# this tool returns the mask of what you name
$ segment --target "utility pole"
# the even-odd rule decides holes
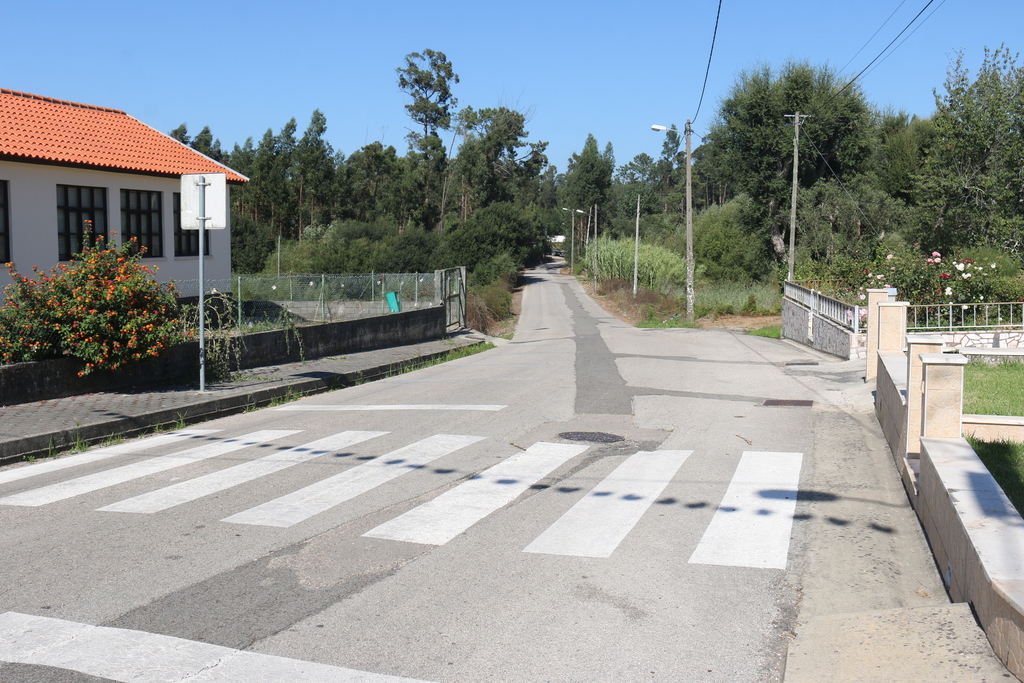
[[[687,281],[686,285],[687,299],[687,321],[692,324],[694,320],[694,272],[692,218],[692,178],[691,171],[692,161],[691,138],[692,129],[691,120],[687,120],[685,128],[686,144],[686,239],[686,265]],[[670,131],[678,133],[678,130],[674,127],[670,129],[662,125],[652,125],[651,129],[658,132]]]
[[[798,110],[794,115],[785,115],[786,118],[794,118],[794,152],[791,201],[791,214],[789,240],[789,251],[787,280],[791,281],[794,279],[795,247],[796,218],[798,185],[799,134],[802,118],[806,118],[810,115],[801,115]]]
[[[686,258],[687,280],[686,286],[687,308],[687,321],[692,324],[694,320],[694,270],[693,247],[692,203],[691,156],[691,120],[687,119],[685,128],[686,144]]]
[[[638,191],[636,213],[635,242],[634,257],[633,284],[633,297],[636,298],[638,293],[638,268],[639,246],[640,216],[640,207],[641,195]]]
[[[597,283],[597,272],[598,256],[597,252],[598,248],[598,234],[597,211],[597,207],[596,203],[593,207],[594,225],[594,233],[593,256],[592,262],[593,276],[593,294],[596,298],[598,292]]]

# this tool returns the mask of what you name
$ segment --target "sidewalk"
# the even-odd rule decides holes
[[[249,369],[236,374],[232,381],[208,383],[206,393],[198,392],[198,377],[193,385],[164,386],[120,393],[106,392],[0,407],[0,466],[29,457],[45,456],[79,445],[94,444],[112,436],[131,436],[162,426],[193,423],[263,406],[287,396],[307,395],[382,378],[441,357],[455,349],[482,343],[489,338],[470,330],[465,330],[445,339],[275,366]]]

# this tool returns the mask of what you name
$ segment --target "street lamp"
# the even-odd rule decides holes
[[[572,213],[574,210],[563,206],[561,210],[570,212],[571,235],[570,250],[570,268],[571,272],[574,271],[574,260],[575,238],[575,221]],[[584,214],[585,212],[579,209],[575,209],[576,213]]]
[[[692,225],[691,137],[692,130],[691,121],[687,119],[685,129],[686,151],[686,275],[687,321],[692,324],[694,320],[694,290],[693,286],[694,274],[694,265],[692,245],[693,240]],[[652,130],[659,132],[670,130],[678,132],[676,128],[670,128],[656,124],[651,126]]]

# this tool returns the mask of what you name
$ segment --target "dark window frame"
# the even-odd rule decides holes
[[[0,180],[0,265],[12,261],[10,242],[10,225],[9,202],[9,182],[6,180]]]
[[[181,225],[181,192],[174,192],[172,199],[172,208],[174,239],[174,253],[176,257],[199,256],[199,230],[184,230]],[[204,233],[205,241],[204,256],[210,256],[210,233],[207,229]]]
[[[81,252],[84,241],[85,221],[91,221],[93,238],[101,236],[107,238],[107,188],[57,184],[56,188],[57,208],[58,256],[59,261],[69,261],[74,254]]]
[[[163,193],[159,191],[126,189],[122,188],[120,192],[121,204],[121,239],[123,244],[135,239],[136,250],[141,250],[143,258],[160,258],[164,256],[163,241]]]

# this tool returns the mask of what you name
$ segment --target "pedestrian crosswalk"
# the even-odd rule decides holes
[[[192,683],[222,683],[244,681],[248,683],[279,683],[285,681],[299,681],[323,683],[428,683],[419,679],[382,674],[226,647],[149,632],[100,626],[14,612],[0,613],[0,663],[7,662],[42,666],[76,672],[107,681],[131,683],[166,681],[188,681]],[[61,674],[60,680],[71,680]]]
[[[260,430],[235,436],[221,436],[219,431],[195,429],[172,432],[51,461],[0,471],[0,514],[4,507],[39,507],[102,491],[106,501],[96,512],[144,515],[166,512],[226,490],[236,488],[322,458],[341,471],[219,519],[222,523],[286,529],[311,519],[403,476],[407,482],[422,471],[451,475],[442,486],[417,480],[411,489],[428,499],[363,533],[364,537],[388,541],[443,546],[532,489],[543,491],[549,487],[538,483],[589,450],[589,445],[540,442],[514,452],[476,435],[434,434],[382,454],[388,448],[373,445],[390,432],[349,430],[303,442],[302,430]],[[689,563],[759,568],[786,569],[802,461],[801,453],[751,451],[743,453],[730,482],[720,491],[721,501],[705,519],[707,525],[698,543],[693,533],[679,533],[680,542],[694,543]],[[602,559],[611,557],[658,500],[694,452],[690,450],[640,451],[626,457],[596,485],[576,496],[584,487],[563,487],[557,499],[565,502],[545,507],[555,511],[544,530],[522,549],[525,553]],[[138,494],[147,477],[178,468],[181,479]],[[478,458],[500,456],[509,453],[491,466],[480,469]],[[98,466],[107,468],[74,477],[74,467]],[[117,486],[131,482],[133,495],[120,499]],[[203,474],[190,476],[188,466],[206,461]],[[217,457],[233,453],[230,465],[217,469]],[[361,453],[359,458],[336,459],[338,453]],[[134,462],[117,465],[119,456],[134,456]],[[401,443],[400,434],[393,434],[382,443]],[[279,443],[269,455],[261,454],[273,442]],[[33,488],[31,477],[48,482]],[[446,458],[444,466],[427,466]]]

